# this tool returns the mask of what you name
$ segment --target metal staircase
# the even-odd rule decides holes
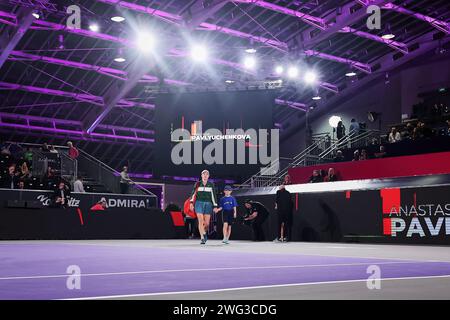
[[[312,144],[294,157],[291,162],[281,168],[280,161],[276,161],[269,167],[262,168],[259,172],[245,181],[238,189],[243,189],[269,187],[280,185],[288,171],[291,168],[314,165],[331,162],[335,155],[337,150],[342,149],[368,146],[374,138],[379,141],[379,130],[366,130],[358,134],[351,133],[338,140],[331,138],[328,133],[315,135],[312,140]]]

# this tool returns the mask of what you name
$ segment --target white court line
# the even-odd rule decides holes
[[[35,279],[58,278],[66,278],[70,276],[74,277],[77,276],[81,277],[96,276],[104,276],[125,275],[148,274],[166,273],[187,272],[212,271],[246,270],[265,269],[301,268],[308,268],[329,267],[352,266],[380,265],[397,264],[420,264],[425,262],[408,261],[410,262],[402,261],[397,262],[385,262],[375,263],[371,262],[359,263],[333,264],[309,265],[286,265],[264,266],[236,267],[210,268],[182,269],[155,270],[133,271],[120,272],[98,273],[89,273],[77,275],[66,274],[52,275],[28,276],[22,276],[0,277],[0,280],[12,280]]]
[[[97,243],[99,244],[91,243],[64,242],[58,241],[58,244],[67,245],[99,246],[123,248],[123,247],[149,249],[154,248],[162,249],[187,250],[195,249],[204,252],[209,252],[213,251],[218,252],[246,253],[259,254],[275,254],[312,256],[360,259],[386,260],[409,261],[413,260],[419,263],[422,262],[435,262],[450,263],[450,260],[416,260],[419,258],[408,258],[386,257],[379,257],[355,255],[354,256],[330,254],[323,254],[304,252],[282,252],[284,251],[272,252],[246,251],[232,250],[243,247],[218,246],[217,245],[211,246],[207,245],[203,247],[197,246],[188,247],[164,246],[148,247],[144,246],[128,245],[119,244]],[[299,250],[304,250],[306,251],[313,248],[320,249],[328,248],[319,246],[317,247],[299,247]],[[349,250],[357,249],[364,250],[365,248],[360,247],[356,244],[348,247]],[[268,241],[263,245],[272,244],[276,246],[280,245],[279,243],[275,243]],[[247,248],[256,245],[250,241],[249,243],[245,242],[244,244],[251,244],[251,246],[246,246],[243,248]],[[395,246],[390,244],[380,244],[380,246]],[[296,244],[297,242],[291,242],[283,245]],[[218,247],[223,247],[226,251],[219,250]],[[239,244],[244,242],[237,240],[235,242]],[[54,242],[44,242],[42,243],[54,244]],[[394,245],[400,248],[404,245]],[[218,240],[209,240],[212,242],[216,241],[221,242]],[[441,247],[439,246],[429,246],[432,247]],[[298,242],[301,244],[305,242]],[[377,249],[377,247],[371,247]]]
[[[112,247],[147,248],[169,249],[178,250],[187,250],[194,249],[203,251],[209,250],[209,251],[213,250],[216,252],[223,252],[216,248],[219,247],[224,247],[226,251],[224,252],[263,254],[273,254],[296,255],[343,258],[362,259],[386,260],[409,261],[415,260],[417,262],[439,262],[450,263],[450,261],[442,260],[417,260],[417,258],[408,258],[386,257],[359,256],[349,256],[330,254],[320,254],[304,252],[284,252],[282,251],[276,252],[243,251],[235,250],[239,247],[230,247],[229,245],[217,246],[209,246],[207,245],[203,247],[198,246],[192,247],[161,246],[151,247],[128,245],[124,246],[119,244],[114,244],[98,243],[100,244],[87,243],[61,242],[60,244],[73,245],[101,246]],[[300,247],[299,249],[307,250],[313,248],[322,249],[327,247]],[[356,245],[346,248],[351,250],[355,248],[364,250]],[[268,241],[265,245],[268,243],[275,245],[281,245],[278,243],[273,243],[272,241]],[[249,244],[254,245],[254,243],[250,242],[249,243],[245,242],[245,244]],[[212,242],[216,241],[218,242],[221,240],[209,240]],[[241,244],[240,240],[234,241]],[[293,244],[297,242],[289,242]],[[251,247],[250,245],[245,247]],[[375,249],[379,248],[373,247]]]
[[[359,279],[355,280],[341,280],[335,281],[313,282],[272,285],[255,286],[230,288],[189,291],[167,292],[152,293],[134,294],[121,295],[99,296],[77,298],[61,299],[59,300],[87,300],[102,299],[136,297],[152,296],[165,295],[188,294],[204,293],[223,292],[229,291],[248,290],[254,289],[275,288],[295,286],[319,285],[332,284],[348,283],[367,282],[367,279]],[[424,276],[410,277],[388,278],[380,278],[381,281],[402,280],[426,279],[439,278],[450,278],[450,275],[441,275],[439,276]]]

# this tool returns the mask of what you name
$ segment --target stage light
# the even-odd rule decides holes
[[[40,17],[39,13],[35,12],[33,12],[32,15],[34,17],[37,19],[41,18]]]
[[[349,71],[351,72],[347,72],[345,75],[345,76],[350,77],[356,76],[356,73],[353,71]]]
[[[245,51],[246,53],[253,54],[257,52],[257,50],[253,48],[247,48]]]
[[[318,95],[314,96],[313,95],[312,100],[321,100],[321,97]]]
[[[89,27],[90,30],[94,32],[98,32],[99,30],[99,26],[96,24],[90,24]]]
[[[122,22],[126,19],[124,17],[120,16],[115,16],[111,18],[112,21],[117,22]]]
[[[297,67],[292,67],[294,66],[290,67],[289,67],[288,71],[287,71],[289,79],[290,78],[295,78],[297,77],[299,72]]]
[[[305,75],[304,77],[304,81],[309,84],[311,84],[315,83],[317,79],[317,75],[312,71],[308,71]]]
[[[225,80],[225,83],[230,84],[234,83],[236,81],[232,80]]]
[[[383,39],[388,40],[395,38],[395,35],[391,33],[385,33],[387,34],[383,34],[382,37]]]
[[[141,50],[143,52],[150,52],[154,49],[155,43],[155,39],[153,36],[146,32],[140,32],[137,39],[137,45],[140,51]]]
[[[191,48],[191,53],[190,51],[191,57],[192,59],[198,62],[204,62],[208,57],[208,52],[206,48],[202,45],[196,45]]]
[[[391,25],[387,24],[385,29],[384,29],[381,37],[386,40],[389,40],[394,38],[395,36],[391,30],[390,26]]]
[[[247,56],[244,60],[244,67],[248,69],[252,69],[255,68],[256,64],[256,59],[252,56]]]
[[[333,128],[337,128],[339,122],[342,121],[341,117],[337,116],[331,116],[329,119],[329,125]]]
[[[283,66],[279,65],[280,66],[276,66],[275,71],[276,74],[280,75],[282,74],[284,70]]]
[[[126,59],[122,57],[117,57],[113,59],[115,60],[114,61],[121,63],[126,61]]]

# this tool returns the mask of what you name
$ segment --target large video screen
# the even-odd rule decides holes
[[[211,172],[211,178],[225,178],[240,181],[259,171],[262,166],[259,156],[262,147],[265,141],[270,145],[271,141],[271,129],[273,129],[273,120],[272,113],[276,91],[272,90],[257,90],[251,91],[213,92],[194,93],[160,94],[156,99],[155,130],[155,147],[157,160],[153,169],[154,174],[160,177],[164,175],[169,176],[194,177],[199,176],[201,171],[206,168]],[[269,145],[267,154],[271,154]],[[255,163],[255,153],[258,158]]]

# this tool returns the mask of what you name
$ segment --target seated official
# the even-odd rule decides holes
[[[332,182],[337,181],[339,180],[335,172],[334,168],[329,168],[328,173],[326,177],[324,179],[325,182]]]
[[[59,207],[66,208],[68,205],[68,201],[70,197],[70,191],[66,184],[65,185],[64,181],[60,181],[57,188],[55,189],[54,194],[54,205],[55,207]]]
[[[336,156],[333,160],[333,162],[344,162],[345,160],[345,156],[344,158],[343,154],[341,150],[338,150],[336,154]]]
[[[309,180],[309,183],[316,183],[323,182],[323,177],[321,175],[319,170],[313,170],[313,173]]]
[[[374,157],[378,159],[379,158],[383,158],[387,156],[387,154],[385,150],[385,147],[384,146],[380,146],[379,152],[374,153]]]

